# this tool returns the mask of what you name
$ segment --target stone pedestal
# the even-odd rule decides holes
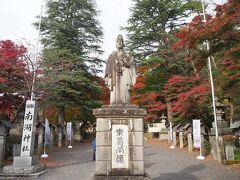
[[[177,136],[176,133],[177,135],[176,131],[173,131],[173,144],[176,148],[177,144]]]
[[[228,144],[225,148],[226,156],[226,160],[235,160],[234,155],[234,147],[229,145]]]
[[[3,165],[5,151],[5,149],[6,137],[4,136],[0,136],[0,169]]]
[[[179,132],[179,142],[180,148],[184,148],[184,138],[183,140],[184,136],[183,138],[183,132]]]
[[[193,146],[192,135],[190,132],[188,135],[188,151],[191,152],[193,151]]]
[[[60,131],[58,134],[58,147],[62,147],[62,133]]]
[[[225,155],[224,150],[223,140],[222,136],[219,136],[218,139],[218,143],[216,143],[216,138],[215,134],[210,134],[209,138],[211,146],[211,154],[212,154],[214,159],[219,161],[220,162],[225,159]]]
[[[40,133],[38,135],[38,142],[37,149],[38,153],[41,153],[42,152],[43,142],[43,135],[44,134]]]
[[[52,149],[53,149],[54,145],[54,136],[53,132],[50,133],[49,142],[49,148]]]
[[[168,143],[171,143],[171,137],[170,130],[168,130],[167,134],[168,132]]]
[[[222,109],[222,104],[217,102],[216,108],[216,113],[217,119],[216,117],[217,123],[218,136],[218,140],[216,143],[216,131],[215,126],[216,128],[216,124],[214,121],[212,124],[211,132],[210,136],[211,152],[213,155],[214,159],[219,161],[220,162],[225,159],[225,154],[224,152],[225,150],[222,136],[228,134],[232,134],[232,128],[231,130],[228,126],[228,124],[222,117],[224,113],[224,112]]]
[[[93,112],[97,119],[96,133],[96,155],[95,174],[94,179],[119,179],[123,178],[127,179],[131,178],[133,179],[138,177],[145,178],[144,166],[143,151],[144,146],[143,135],[144,135],[143,128],[143,118],[146,113],[145,109],[140,109],[136,106],[130,105],[111,105],[109,106],[104,106],[100,109],[95,109]],[[116,154],[118,153],[123,153],[123,155]],[[119,165],[119,161],[123,165]],[[121,136],[120,138],[121,133],[125,133]],[[114,143],[114,147],[112,146]]]
[[[169,137],[167,129],[161,129],[161,132],[159,134],[159,139],[160,141],[164,141],[169,139]]]
[[[74,137],[73,135],[73,140],[76,141],[80,142],[82,139],[80,132],[80,131],[78,128],[75,132]]]

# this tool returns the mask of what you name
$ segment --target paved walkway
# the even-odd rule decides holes
[[[170,149],[168,144],[162,144],[156,143],[158,144],[146,144],[145,149],[145,166],[146,170],[150,177],[154,180],[229,180],[240,180],[240,168],[236,169],[231,169],[227,166],[222,165],[213,160],[208,160],[201,161],[196,159],[197,153],[189,153],[188,151],[178,148],[174,149]]]
[[[169,149],[169,145],[165,144],[155,143],[145,143],[145,165],[146,171],[153,180],[229,180],[240,180],[240,169],[231,169],[227,166],[223,166],[212,160],[208,160],[202,161],[196,159],[196,154],[193,154],[181,149]],[[62,148],[56,148],[54,152],[50,153],[50,159],[48,163],[49,168],[48,172],[39,177],[40,180],[65,180],[69,179],[74,180],[88,180],[94,173],[95,164],[92,160],[92,152],[90,143],[81,143],[77,144],[75,143],[72,149]]]

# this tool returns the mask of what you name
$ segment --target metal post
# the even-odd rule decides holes
[[[41,11],[39,19],[38,32],[37,42],[36,47],[35,62],[37,62],[38,56],[38,50],[40,38],[41,28],[42,14],[43,6],[41,6]],[[33,63],[33,68],[32,66],[33,70],[33,78],[32,82],[31,95],[31,101],[33,101],[34,97],[34,93],[35,77],[35,72],[34,61]]]
[[[216,142],[217,149],[218,153],[218,157],[221,162],[219,147],[218,138],[218,131],[217,122],[216,111],[215,96],[214,85],[212,72],[211,59],[208,55],[208,63],[210,79],[211,89],[212,98],[212,102],[214,118],[215,126]],[[204,4],[203,0],[201,0],[203,15],[204,23],[206,23],[206,18]],[[208,52],[209,50],[210,49],[208,40],[206,40],[206,46]]]

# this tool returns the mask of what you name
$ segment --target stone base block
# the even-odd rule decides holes
[[[91,180],[152,180],[148,177],[144,176],[95,176],[90,179]]]
[[[218,128],[218,133],[219,135],[223,135],[232,134],[232,129],[228,128]],[[216,131],[215,128],[211,128],[212,135],[213,133],[214,135]]]
[[[22,166],[24,167],[29,166],[33,166],[38,164],[38,157],[36,156],[25,157],[21,156],[16,156],[15,158],[14,156],[13,162],[13,166]]]
[[[159,139],[160,141],[164,141],[169,139],[169,137],[168,133],[160,133],[159,135]]]
[[[37,164],[39,165],[29,166],[4,166],[3,168],[3,172],[4,174],[15,175],[19,175],[32,174],[40,172],[45,170],[45,166],[41,164]]]

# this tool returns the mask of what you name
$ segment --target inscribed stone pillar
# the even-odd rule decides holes
[[[184,146],[183,133],[184,132],[179,132],[179,140],[180,148],[183,148]]]
[[[38,164],[38,158],[37,156],[33,156],[36,125],[36,119],[37,109],[35,101],[26,101],[26,106],[24,120],[23,132],[22,134],[21,149],[20,156],[17,156],[13,158],[13,165],[11,166],[5,166],[3,169],[3,173],[8,174],[30,174],[42,171],[44,170],[44,165],[40,164]]]
[[[3,165],[5,151],[5,149],[6,137],[4,136],[0,136],[0,169]]]
[[[192,134],[190,133],[188,133],[188,151],[191,152],[193,151],[193,145],[192,138]]]

